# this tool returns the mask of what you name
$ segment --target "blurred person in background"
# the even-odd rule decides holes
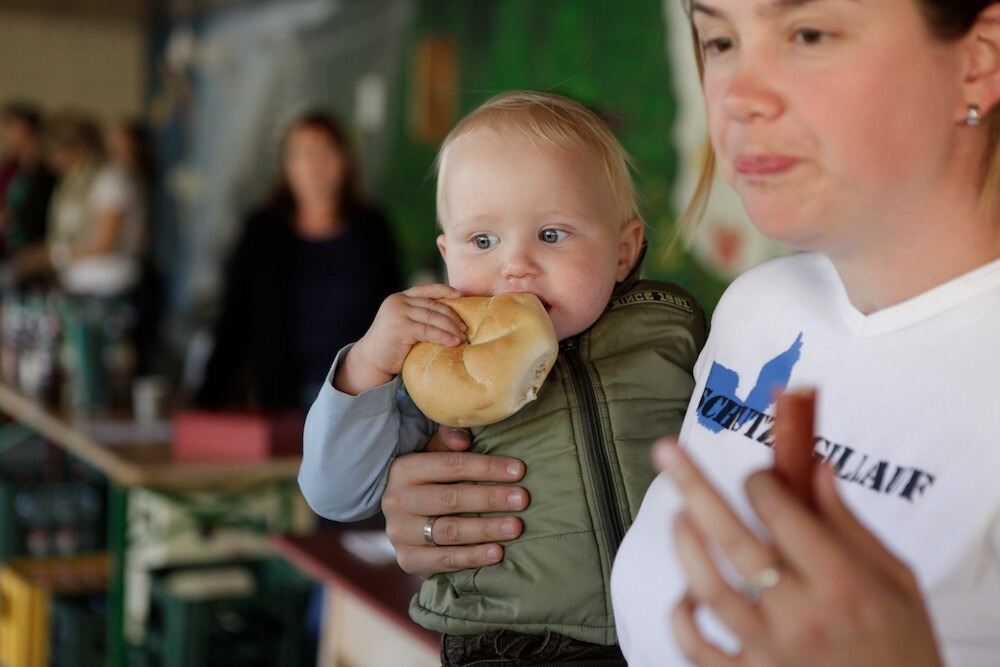
[[[214,330],[214,345],[196,401],[205,408],[252,407],[266,409],[303,408],[309,404],[322,383],[338,349],[363,334],[384,298],[402,287],[394,238],[386,218],[359,195],[356,166],[346,135],[336,120],[323,112],[309,112],[292,123],[282,143],[282,176],[269,202],[248,216],[225,273],[221,312]]]
[[[73,112],[63,112],[51,118],[45,127],[46,161],[59,179],[47,208],[47,230],[45,238],[22,249],[13,259],[13,268],[17,281],[48,275],[52,270],[67,266],[72,258],[70,249],[82,238],[87,225],[89,197],[102,161],[102,152],[100,134],[96,124],[87,116]]]
[[[92,196],[93,208],[97,215],[98,235],[115,248],[124,280],[121,290],[126,290],[135,310],[136,321],[133,335],[137,356],[137,374],[142,375],[164,370],[157,360],[161,341],[159,329],[164,303],[164,291],[161,274],[153,259],[152,240],[154,191],[157,184],[158,173],[151,132],[147,124],[138,118],[119,120],[108,127],[104,138],[108,161],[96,180]]]
[[[148,195],[152,180],[153,164],[145,131],[139,123],[119,122],[110,126],[104,137],[104,147],[107,158],[94,175],[91,186],[83,199],[82,219],[54,221],[56,235],[50,239],[50,257],[64,287],[69,293],[100,297],[126,296],[139,283],[141,262],[146,245],[146,227],[150,205]],[[53,159],[58,159],[57,148],[53,148]]]
[[[56,176],[43,159],[42,130],[41,114],[32,106],[21,104],[9,104],[2,112],[0,120],[7,163],[15,167],[6,181],[6,166],[0,177],[0,235],[3,239],[5,256],[15,258],[23,249],[43,243],[47,232],[47,212],[56,182]]]

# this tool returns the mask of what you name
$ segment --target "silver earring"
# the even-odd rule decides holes
[[[965,121],[965,125],[969,127],[976,127],[980,125],[981,119],[981,115],[980,106],[973,104],[969,104],[967,110],[967,115]]]

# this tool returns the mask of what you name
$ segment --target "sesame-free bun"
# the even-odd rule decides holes
[[[466,324],[468,343],[452,347],[423,342],[414,345],[403,364],[402,375],[407,392],[424,414],[439,424],[463,427],[491,424],[512,415],[528,402],[533,400],[557,357],[558,343],[552,323],[540,301],[533,294],[510,293],[491,297],[464,297],[439,301],[454,310]]]

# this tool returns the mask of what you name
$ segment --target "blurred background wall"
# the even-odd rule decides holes
[[[137,3],[125,0],[71,3],[54,0],[6,0],[0,4],[0,100],[28,99],[47,109],[79,108],[93,113],[104,119],[138,113],[144,108],[147,78],[148,31]]]
[[[433,162],[440,140],[457,118],[497,92],[520,87],[547,90],[572,96],[603,114],[633,157],[650,239],[646,275],[678,281],[711,309],[728,280],[776,251],[750,229],[733,194],[719,186],[703,228],[690,249],[669,242],[705,152],[700,88],[690,60],[690,35],[679,0],[131,0],[0,0],[0,100],[26,99],[50,111],[73,105],[107,119],[138,111],[153,124],[161,164],[154,233],[156,256],[168,277],[170,317],[177,347],[214,317],[222,267],[246,213],[268,196],[279,166],[279,140],[288,120],[314,106],[332,111],[344,119],[355,141],[364,189],[390,215],[400,240],[405,274],[416,279],[436,269]]]

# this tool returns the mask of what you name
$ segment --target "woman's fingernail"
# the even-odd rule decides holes
[[[523,505],[523,499],[521,494],[517,492],[513,492],[508,495],[507,499],[510,509],[521,509]]]
[[[517,529],[516,525],[514,521],[504,521],[501,525],[501,532],[503,536],[508,537],[513,537],[517,534]]]
[[[506,469],[509,475],[516,477],[519,477],[521,473],[521,463],[514,461],[510,461],[507,465]]]
[[[488,558],[494,561],[498,561],[500,558],[501,552],[498,547],[489,547],[486,552]]]

